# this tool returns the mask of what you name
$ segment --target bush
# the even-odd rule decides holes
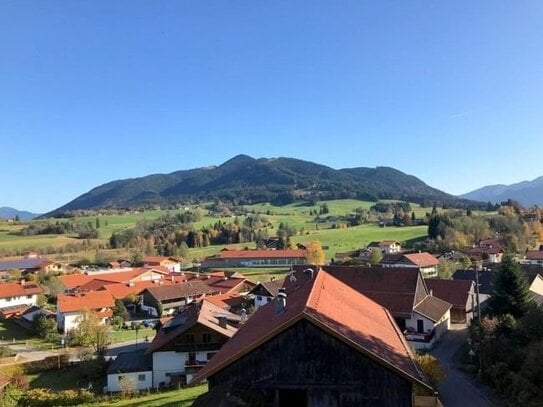
[[[66,406],[74,406],[79,405],[93,401],[94,397],[94,394],[86,390],[68,390],[52,392],[50,389],[33,389],[24,393],[19,400],[19,406],[26,407],[43,407]]]

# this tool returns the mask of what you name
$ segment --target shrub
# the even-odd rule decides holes
[[[66,406],[74,406],[93,401],[94,397],[94,394],[86,390],[66,390],[53,392],[48,389],[33,389],[24,393],[19,400],[19,406],[24,407],[43,407]]]

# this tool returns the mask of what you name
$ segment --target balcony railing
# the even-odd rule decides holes
[[[421,333],[414,331],[406,330],[403,332],[407,341],[418,342],[428,343],[431,342],[435,335],[435,330],[430,331],[432,332],[425,333]]]

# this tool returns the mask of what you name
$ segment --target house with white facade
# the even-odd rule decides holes
[[[23,312],[27,309],[37,304],[38,295],[43,293],[42,287],[38,284],[34,282],[29,282],[22,280],[17,283],[0,283],[0,318],[8,318],[12,316],[17,315]]]
[[[106,291],[95,291],[93,292],[84,292],[75,294],[63,295],[58,295],[57,300],[57,325],[58,329],[65,333],[77,327],[85,311],[89,311],[97,315],[100,319],[102,323],[106,323],[108,319],[113,316],[113,309],[115,305],[115,301],[112,295]]]
[[[255,308],[262,306],[273,300],[276,296],[280,288],[283,286],[284,280],[280,279],[281,280],[274,280],[266,282],[258,282],[254,288],[249,292],[254,298],[254,302]]]
[[[181,272],[181,265],[179,261],[175,258],[171,257],[159,256],[148,256],[143,259],[144,267],[163,267],[167,268],[170,272]]]
[[[382,253],[387,254],[400,253],[402,249],[400,242],[392,240],[385,240],[381,241],[377,241],[371,242],[367,247],[368,251],[372,251],[376,249],[380,250]]]
[[[426,252],[419,253],[415,253],[400,255],[397,254],[385,255],[380,263],[384,267],[390,267],[399,268],[406,267],[420,269],[421,272],[424,278],[428,278],[437,277],[439,261],[436,257]]]
[[[523,258],[522,263],[526,264],[539,265],[543,266],[543,250],[527,250],[524,259]]]
[[[127,352],[121,352],[111,363],[107,370],[107,386],[103,392],[117,392],[126,391],[126,389],[141,390],[148,390],[153,387],[152,378],[152,355],[146,354],[145,349],[141,349]]]
[[[145,353],[152,355],[153,387],[160,387],[190,383],[193,377],[213,356],[221,348],[223,344],[237,332],[240,317],[217,306],[206,300],[196,303],[190,304],[185,310],[164,324],[159,330]]]

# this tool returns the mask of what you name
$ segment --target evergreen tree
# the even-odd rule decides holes
[[[529,287],[528,283],[519,265],[511,255],[505,255],[493,281],[491,292],[491,296],[488,301],[488,310],[490,315],[496,316],[500,317],[509,314],[516,318],[522,317],[528,310],[530,302]]]

